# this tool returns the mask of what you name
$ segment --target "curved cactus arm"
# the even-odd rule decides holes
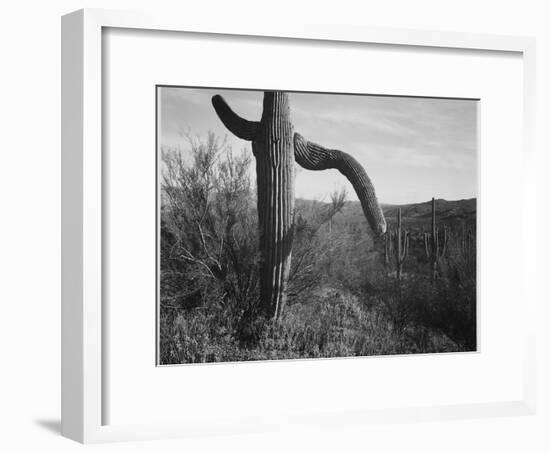
[[[337,169],[350,181],[361,203],[366,218],[373,231],[378,235],[384,234],[386,230],[386,222],[381,208],[377,199],[374,187],[365,170],[357,160],[347,153],[337,150],[327,149],[317,144],[308,141],[298,133],[294,133],[294,151],[295,161],[301,166],[306,169],[315,171],[329,169]]]
[[[212,97],[212,104],[218,116],[227,129],[239,138],[250,141],[253,141],[256,137],[259,125],[259,122],[251,121],[242,118],[233,111],[221,95],[216,95]]]

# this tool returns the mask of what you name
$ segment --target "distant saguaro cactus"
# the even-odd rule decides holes
[[[474,248],[475,238],[472,229],[468,228],[467,230],[466,227],[465,222],[462,222],[461,229],[461,247],[462,255],[466,257],[470,257]]]
[[[394,252],[393,248],[394,236],[394,231],[389,228],[385,235],[385,240],[384,259],[386,270],[389,272],[391,269],[391,263],[393,256]]]
[[[447,229],[443,227],[443,240],[440,242],[439,230],[436,226],[436,219],[435,198],[432,198],[432,202],[431,233],[424,233],[425,256],[432,262],[432,280],[436,280],[438,266],[440,259],[444,257],[446,249],[448,237],[447,236]]]
[[[395,233],[396,250],[395,253],[396,259],[397,277],[400,281],[401,277],[403,268],[403,264],[408,254],[409,244],[409,231],[402,231],[402,220],[401,207],[398,210],[398,216],[397,227]]]
[[[263,99],[263,110],[260,122],[246,120],[235,114],[222,97],[217,95],[212,98],[214,109],[225,126],[238,137],[252,142],[252,148],[256,161],[257,188],[258,196],[257,202],[259,223],[260,241],[259,246],[261,258],[260,267],[260,296],[264,314],[269,318],[279,318],[284,308],[291,258],[291,251],[293,239],[293,220],[295,193],[294,188],[294,162],[309,170],[337,169],[348,178],[357,194],[368,222],[375,233],[379,235],[385,233],[386,223],[373,186],[364,169],[353,157],[341,151],[327,149],[306,140],[299,134],[294,132],[292,121],[288,93],[276,91],[265,91]]]

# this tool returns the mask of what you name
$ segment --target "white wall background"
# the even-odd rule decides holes
[[[174,440],[151,443],[132,443],[92,446],[101,450],[195,450],[206,451],[229,450],[249,451],[310,450],[383,450],[462,451],[466,450],[543,451],[550,450],[550,394],[548,390],[550,355],[550,336],[547,326],[550,310],[542,301],[549,299],[543,276],[549,265],[544,258],[549,249],[548,235],[541,232],[549,230],[548,195],[550,188],[548,179],[550,139],[546,133],[550,117],[550,16],[544,0],[503,1],[481,0],[440,1],[436,0],[339,1],[333,2],[286,0],[259,1],[249,0],[154,1],[124,0],[78,2],[67,0],[38,1],[22,0],[4,4],[0,16],[0,338],[2,367],[0,373],[0,449],[8,451],[29,450],[75,450],[81,446],[59,436],[60,398],[60,15],[84,7],[144,10],[163,9],[182,15],[199,17],[206,23],[213,14],[229,19],[245,13],[252,20],[284,20],[363,25],[530,35],[538,37],[538,127],[539,215],[538,220],[540,290],[539,325],[539,414],[533,417],[379,426],[289,435],[260,435],[194,440]],[[514,212],[503,212],[503,228],[506,224],[506,216]],[[510,231],[510,247],[514,239],[514,231]]]

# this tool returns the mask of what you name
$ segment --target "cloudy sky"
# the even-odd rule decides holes
[[[339,149],[352,155],[363,165],[373,182],[380,201],[384,203],[406,203],[427,201],[433,197],[451,200],[477,197],[477,101],[463,100],[370,96],[292,93],[290,99],[295,130],[309,140],[329,148]],[[159,88],[159,146],[166,148],[178,149],[184,154],[188,153],[188,145],[182,135],[186,130],[192,134],[205,136],[209,130],[226,139],[234,150],[246,149],[251,153],[251,144],[235,137],[227,131],[214,112],[210,99],[215,94],[222,94],[234,111],[247,119],[260,120],[263,92],[233,90],[177,88]],[[335,170],[313,172],[301,169],[296,176],[296,196],[309,199],[324,199],[333,190],[344,186],[347,190],[349,199],[357,199],[350,183]]]

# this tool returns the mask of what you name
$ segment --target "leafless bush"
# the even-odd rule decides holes
[[[161,231],[162,235],[161,290],[165,306],[202,306],[213,301],[219,304],[234,303],[244,310],[251,303],[256,295],[257,276],[257,225],[254,206],[254,193],[251,187],[249,172],[251,161],[247,152],[236,154],[213,134],[209,133],[205,141],[189,136],[190,158],[185,159],[179,151],[162,150],[162,206]]]
[[[295,234],[291,267],[289,278],[289,296],[293,298],[318,286],[323,276],[321,269],[324,261],[330,258],[331,254],[339,245],[341,238],[336,235],[332,236],[332,222],[335,216],[342,211],[346,203],[346,193],[345,189],[333,191],[330,196],[330,202],[326,203],[319,201],[305,203],[298,201],[295,212],[294,221],[294,230]]]

